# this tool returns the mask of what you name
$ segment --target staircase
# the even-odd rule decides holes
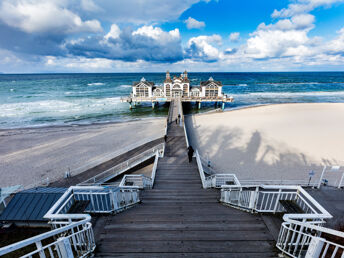
[[[219,204],[219,191],[211,189],[203,190],[195,159],[189,164],[188,159],[183,127],[172,122],[169,126],[164,158],[159,159],[154,188],[150,190],[145,190],[142,194],[142,204],[122,213],[105,218],[100,224],[102,228],[98,230],[99,234],[97,244],[96,257],[242,257],[276,257],[273,239],[260,215],[254,215]],[[175,118],[179,113],[174,113]]]

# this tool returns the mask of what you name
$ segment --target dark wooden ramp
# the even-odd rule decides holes
[[[219,196],[219,190],[203,190],[195,159],[192,163],[188,163],[184,132],[182,127],[172,122],[169,128],[165,157],[159,161],[154,189],[146,190],[142,193],[142,203],[122,213],[104,218],[102,222],[96,224],[97,244],[96,257],[276,257],[273,239],[260,215],[254,215],[235,209],[224,206],[218,202]]]

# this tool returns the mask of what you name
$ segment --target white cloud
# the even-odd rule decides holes
[[[240,34],[239,32],[234,32],[230,34],[229,37],[230,41],[235,42],[237,42],[239,40]]]
[[[163,31],[160,27],[152,26],[143,26],[134,31],[129,27],[124,27],[121,31],[116,24],[113,24],[109,33],[104,36],[97,35],[68,40],[64,46],[64,48],[69,55],[78,56],[83,56],[87,58],[105,58],[113,60],[122,60],[130,62],[133,61],[142,60],[156,62],[167,62],[172,63],[183,59],[183,54],[179,30],[175,29],[170,31]]]
[[[163,31],[160,27],[147,26],[143,26],[132,32],[132,35],[139,35],[152,38],[152,39],[161,41],[165,42],[179,40],[180,38],[180,36],[179,29],[177,28],[168,32]]]
[[[291,17],[298,14],[305,13],[311,11],[320,6],[330,6],[330,5],[335,3],[344,2],[343,0],[297,0],[296,3],[290,4],[289,3],[288,8],[284,8],[278,11],[279,10],[274,10],[273,14],[272,15],[273,18],[282,18]]]
[[[105,19],[113,23],[118,23],[127,22],[131,23],[140,24],[150,24],[154,22],[173,21],[179,18],[181,14],[192,6],[192,5],[202,1],[203,0],[175,0],[171,1],[151,0],[144,0],[146,1],[138,0],[114,0],[96,0],[97,6],[106,11],[104,12],[100,12],[98,18],[101,19]]]
[[[190,38],[187,44],[186,53],[187,57],[193,59],[202,60],[208,62],[212,62],[218,60],[222,55],[221,51],[219,51],[214,45],[213,47],[214,44],[218,45],[222,45],[222,40],[221,36],[217,34],[213,34],[212,36],[201,36]]]
[[[17,28],[28,33],[40,33],[61,34],[65,34],[79,32],[99,32],[103,30],[98,20],[89,20],[83,21],[79,16],[67,9],[52,1],[51,2],[40,0],[33,1],[25,0],[20,1],[12,0],[3,0],[0,6],[0,19],[9,26]]]
[[[81,6],[83,10],[90,12],[96,12],[105,11],[100,8],[100,7],[95,4],[93,0],[81,0]]]
[[[326,52],[333,54],[338,54],[344,56],[344,27],[336,33],[340,34],[337,37],[326,44],[325,49]]]
[[[188,18],[188,19],[183,22],[186,23],[187,28],[190,29],[194,29],[192,28],[199,29],[205,27],[205,23],[202,21],[198,21],[195,19],[191,17]]]
[[[104,38],[108,40],[110,38],[115,39],[119,38],[121,31],[119,27],[115,24],[112,24],[111,27],[110,31],[106,34]]]
[[[289,51],[291,54],[292,49],[303,45],[307,43],[308,39],[306,31],[291,30],[287,31],[277,30],[258,30],[252,34],[252,37],[247,40],[247,43],[245,48],[245,52],[249,57],[261,59],[264,58],[271,58],[287,56]]]

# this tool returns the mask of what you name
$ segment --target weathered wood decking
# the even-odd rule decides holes
[[[189,163],[187,159],[186,143],[183,128],[174,122],[169,125],[165,156],[159,161],[154,189],[144,191],[142,195],[142,203],[126,211],[116,215],[100,218],[95,225],[95,231],[97,244],[96,257],[219,257],[276,257],[273,239],[269,232],[260,215],[254,215],[222,205],[218,202],[219,190],[203,190],[195,161]],[[172,122],[178,116],[177,102],[173,105]]]

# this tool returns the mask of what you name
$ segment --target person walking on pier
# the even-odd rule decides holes
[[[189,163],[193,162],[192,161],[193,154],[194,152],[194,150],[191,145],[190,147],[189,145],[188,149],[188,153]]]
[[[182,115],[178,114],[178,123],[180,123],[181,116]]]

